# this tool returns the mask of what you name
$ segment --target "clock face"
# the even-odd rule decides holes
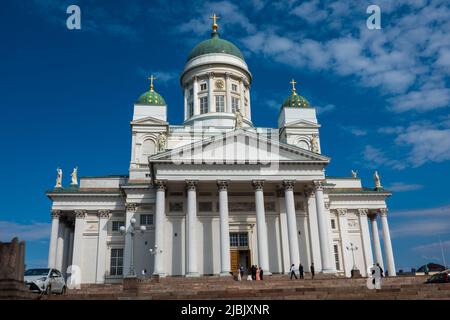
[[[224,84],[223,80],[217,80],[215,83],[216,88],[218,89],[222,89],[224,88]]]

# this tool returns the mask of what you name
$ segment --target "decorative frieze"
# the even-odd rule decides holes
[[[341,217],[345,217],[347,214],[347,209],[343,208],[340,208],[336,210],[339,216]]]
[[[357,219],[348,219],[348,227],[351,229],[358,229],[359,227],[359,223]]]

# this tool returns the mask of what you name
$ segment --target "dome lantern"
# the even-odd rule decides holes
[[[285,99],[282,105],[282,108],[286,107],[305,108],[310,108],[310,105],[308,101],[302,96],[298,94],[297,95],[295,84],[297,83],[293,78],[290,83],[292,86],[292,94]]]
[[[166,103],[164,99],[159,93],[154,90],[154,83],[153,83],[155,79],[157,78],[152,75],[147,79],[150,80],[150,87],[149,91],[144,92],[138,99],[136,102],[137,104],[161,106],[166,105]]]

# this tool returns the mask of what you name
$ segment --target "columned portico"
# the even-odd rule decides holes
[[[220,180],[222,181],[217,181],[219,192],[219,204],[220,226],[220,237],[221,269],[220,276],[229,276],[231,271],[230,260],[230,247],[229,224],[228,199],[228,181]]]
[[[298,237],[297,225],[295,209],[294,192],[293,193],[295,181],[283,181],[283,184],[285,192],[286,211],[287,217],[288,236],[289,240],[290,264],[295,264],[293,265],[298,266],[300,262],[298,241],[297,237]]]
[[[186,240],[187,254],[186,258],[187,262],[187,270],[186,277],[195,277],[199,276],[198,270],[197,251],[196,236],[197,214],[197,207],[196,192],[197,181],[191,180],[186,180],[187,198],[187,205],[186,228],[187,239]]]
[[[370,218],[372,231],[372,235],[374,248],[375,258],[375,263],[378,263],[382,268],[384,271],[384,266],[383,261],[381,247],[378,228],[377,221],[377,214],[375,213],[376,214],[371,214],[369,218]]]
[[[163,227],[164,227],[165,205],[165,199],[166,183],[163,181],[156,181],[156,197],[155,220],[155,225],[154,223],[155,231],[155,245],[154,266],[154,270],[153,274],[161,277],[165,276],[164,265],[162,253],[164,252],[163,243],[164,232]]]
[[[387,209],[380,209],[380,213],[382,225],[383,241],[384,245],[384,249],[386,257],[388,275],[391,276],[396,276],[396,272],[391,241],[389,228],[387,218]]]
[[[56,266],[56,262],[57,246],[59,230],[59,222],[61,215],[61,210],[52,210],[51,213],[52,220],[51,229],[51,233],[49,250],[48,265],[49,268],[55,268]]]
[[[256,221],[257,241],[258,253],[258,257],[259,267],[263,269],[264,273],[270,275],[269,266],[269,262],[267,230],[265,215],[264,198],[263,188],[264,186],[264,180],[254,180],[252,183],[254,188],[255,194]]]
[[[316,204],[317,214],[317,219],[319,232],[320,244],[321,257],[322,267],[322,272],[327,273],[331,273],[336,272],[335,267],[331,259],[330,247],[331,241],[328,231],[328,227],[327,226],[329,222],[326,218],[325,212],[323,192],[323,182],[319,181],[314,181],[315,189]]]

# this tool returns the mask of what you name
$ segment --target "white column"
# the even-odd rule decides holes
[[[86,210],[75,210],[75,228],[74,233],[73,250],[72,265],[79,267],[80,279],[82,279],[83,266],[82,263],[83,258],[82,254],[83,246],[83,234],[85,227],[85,218],[87,213]]]
[[[164,232],[165,206],[165,197],[166,183],[163,181],[156,181],[156,197],[155,220],[155,226],[154,224],[155,231],[155,246],[156,252],[154,256],[154,269],[153,274],[162,277],[166,275],[164,269],[163,250],[168,249],[163,247],[164,236]]]
[[[373,266],[373,260],[371,244],[370,239],[370,235],[369,231],[367,215],[368,213],[368,209],[358,209],[359,219],[363,249],[365,265],[365,270],[361,270],[362,275],[366,275],[367,273],[367,269],[372,266]]]
[[[390,234],[387,218],[387,209],[380,209],[380,213],[382,225],[383,241],[384,245],[384,249],[387,262],[387,266],[388,276],[396,276],[396,272],[394,259]]]
[[[335,272],[335,265],[331,259],[331,254],[330,249],[331,239],[328,230],[327,225],[329,222],[326,218],[324,203],[323,190],[323,183],[320,181],[314,181],[315,186],[316,208],[319,233],[321,256],[322,268],[322,272],[327,273],[331,273]]]
[[[187,84],[183,91],[184,93],[184,120],[187,120],[189,117],[188,97],[189,93],[189,92]]]
[[[208,112],[216,112],[216,107],[213,94],[213,84],[214,74],[212,73],[208,73],[208,99],[209,107]]]
[[[247,95],[248,103],[247,112],[247,116],[246,116],[250,121],[251,119],[251,109],[250,92],[250,83],[248,86]]]
[[[130,221],[134,216],[137,210],[137,205],[134,203],[126,203],[125,227],[126,231],[125,238],[124,252],[123,265],[123,276],[126,277],[130,275],[130,271],[132,252],[133,249],[132,246],[133,245],[132,236],[130,232],[132,227]]]
[[[231,99],[231,88],[232,90],[231,81],[231,77],[229,73],[226,73],[226,108],[226,112],[230,113],[232,112],[231,105],[232,104]]]
[[[67,264],[68,266],[72,265],[73,260],[73,256],[74,238],[74,230],[75,229],[71,228],[70,235],[70,241],[69,248],[68,252],[69,252],[68,256],[68,260]]]
[[[287,217],[287,223],[289,243],[290,260],[290,264],[294,264],[297,268],[300,262],[298,240],[298,234],[296,217],[294,195],[293,191],[294,187],[294,181],[283,181],[283,185],[285,189],[285,198]]]
[[[240,88],[239,87],[240,91],[239,108],[243,114],[245,111],[243,110],[244,104],[244,78],[241,78],[239,82]]]
[[[277,192],[280,214],[280,228],[281,246],[282,250],[283,272],[288,273],[290,269],[289,245],[287,224],[286,209],[285,192],[283,189],[279,189]]]
[[[59,229],[59,220],[61,216],[61,210],[52,210],[51,213],[52,220],[51,229],[51,233],[49,249],[48,263],[48,267],[51,268],[55,268],[56,266],[56,259],[57,245]]]
[[[350,244],[348,236],[348,226],[347,213],[347,209],[337,209],[339,229],[341,241],[341,245],[343,261],[344,270],[346,277],[351,277],[352,263],[352,259],[349,255],[349,253],[346,249]]]
[[[96,283],[104,283],[105,281],[106,262],[107,240],[107,224],[110,217],[110,210],[99,210],[98,215],[99,219],[98,234],[97,266],[96,273]]]
[[[62,272],[63,263],[64,247],[64,239],[65,227],[64,223],[60,218],[59,222],[58,233],[57,245],[56,256],[56,269],[57,269]]]
[[[220,241],[221,263],[221,276],[229,276],[231,271],[230,252],[230,246],[229,223],[228,200],[228,181],[218,181],[217,183],[219,191],[219,203],[220,225]]]
[[[69,252],[70,246],[70,231],[71,233],[70,226],[67,224],[65,224],[64,233],[64,237],[63,258],[61,271],[65,277],[66,275],[66,271],[68,267],[70,250]]]
[[[263,269],[264,274],[270,275],[268,253],[268,244],[267,227],[265,217],[264,198],[263,189],[264,181],[260,180],[256,180],[252,181],[255,192],[256,222],[257,238],[258,256],[258,260],[259,267]]]
[[[318,228],[317,217],[317,213],[315,195],[315,190],[312,188],[308,188],[305,192],[305,200],[307,203],[308,218],[310,241],[311,260],[315,267],[315,270],[321,270],[322,268],[320,249],[320,241]],[[307,270],[309,270],[311,266],[307,266]]]
[[[377,222],[377,215],[375,214],[370,216],[371,225],[373,242],[375,255],[375,262],[379,264],[382,268],[384,271],[384,266],[383,261],[381,248],[379,234]]]
[[[186,226],[187,240],[187,277],[194,277],[199,276],[198,269],[197,250],[196,235],[197,213],[196,186],[198,182],[190,180],[186,181],[187,189],[187,222]]]
[[[194,76],[193,87],[193,97],[194,115],[199,115],[200,113],[200,109],[198,95],[198,77],[196,76]]]

